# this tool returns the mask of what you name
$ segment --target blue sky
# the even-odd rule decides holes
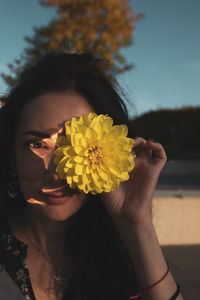
[[[136,64],[134,69],[120,76],[119,80],[127,95],[130,100],[129,110],[130,116],[153,110],[160,108],[173,108],[185,106],[193,106],[200,105],[200,36],[199,32],[200,28],[200,0],[130,0],[135,12],[141,12],[145,13],[145,18],[136,23],[136,28],[134,34],[134,42],[132,46],[122,50],[128,61],[128,62]],[[12,63],[15,58],[19,58],[19,56],[26,44],[24,40],[24,36],[31,36],[33,26],[45,25],[54,15],[54,9],[41,7],[37,0],[8,0],[0,2],[0,37],[1,41],[0,60],[0,72],[4,72],[8,71],[7,64]],[[7,87],[1,78],[0,81],[0,94],[6,93]]]

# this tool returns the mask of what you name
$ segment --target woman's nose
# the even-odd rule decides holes
[[[51,181],[56,182],[58,182],[62,180],[59,177],[58,173],[56,171],[56,166],[54,162],[54,157],[56,157],[52,154],[47,156],[42,160],[44,161],[45,173],[45,180],[48,181],[53,182]]]

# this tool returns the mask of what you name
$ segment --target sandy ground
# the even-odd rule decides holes
[[[153,214],[153,219],[157,234],[165,257],[170,267],[170,269],[175,279],[181,287],[182,293],[184,297],[184,300],[200,300],[200,190],[186,190],[182,187],[181,189],[157,190],[154,195],[152,212]]]
[[[200,300],[200,245],[190,245],[186,246],[163,246],[162,249],[165,257],[170,267],[170,269],[175,279],[179,284],[181,288],[184,300]]]

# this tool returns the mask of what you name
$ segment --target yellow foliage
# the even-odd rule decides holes
[[[69,53],[81,53],[87,51],[93,52],[94,56],[105,58],[110,61],[110,64],[115,63],[116,70],[120,72],[131,69],[132,65],[126,63],[125,59],[120,53],[120,48],[128,46],[132,43],[132,36],[134,29],[135,22],[141,18],[142,14],[134,14],[129,0],[40,0],[40,4],[46,7],[55,7],[57,12],[57,16],[51,20],[48,24],[40,27],[34,28],[34,33],[32,37],[26,37],[26,41],[29,45],[24,50],[24,54],[12,64],[9,65],[9,69],[15,76],[3,74],[2,76],[8,85],[14,85],[18,82],[21,71],[29,66],[34,65],[45,53],[50,52],[65,51]]]
[[[78,52],[83,52],[89,50],[96,54],[103,56],[110,57],[112,62],[112,57],[119,53],[120,48],[129,45],[132,39],[132,33],[134,29],[134,22],[138,20],[141,16],[141,14],[137,15],[132,12],[132,8],[129,3],[129,0],[100,0],[96,1],[92,0],[41,0],[40,2],[42,5],[47,7],[52,6],[57,7],[57,12],[59,16],[59,20],[55,23],[53,31],[52,41],[50,42],[51,48],[62,48],[63,44],[70,42],[70,48],[65,50],[72,50]]]

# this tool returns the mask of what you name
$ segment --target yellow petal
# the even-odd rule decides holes
[[[70,121],[66,121],[65,124],[65,129],[66,135],[71,135],[71,121],[69,120]]]
[[[129,174],[127,172],[123,172],[122,174],[121,172],[120,179],[123,181],[127,181],[129,178]]]
[[[76,154],[73,147],[72,146],[68,146],[63,149],[63,154],[67,157],[71,157],[75,155],[76,155]]]
[[[95,122],[92,127],[93,131],[94,129],[96,133],[99,137],[103,131],[102,129],[101,122]]]
[[[88,117],[89,122],[91,123],[94,118],[98,116],[97,115],[96,113],[89,113],[87,117]]]
[[[67,146],[62,146],[53,151],[53,154],[59,157],[62,157],[63,156],[63,152],[66,147]]]
[[[66,179],[66,180],[69,185],[72,184],[72,180],[73,181],[71,176],[67,176]]]
[[[78,175],[82,175],[83,173],[84,166],[80,164],[77,163],[75,166],[75,174]]]
[[[86,193],[88,193],[85,191],[87,191],[85,183],[81,183],[83,184],[79,184],[76,186],[80,189],[78,190],[81,190]]]
[[[90,164],[90,160],[86,157],[86,159],[84,156],[83,161],[84,166],[85,165],[89,165]]]
[[[124,150],[120,152],[119,155],[120,159],[125,159],[129,157],[130,154],[131,153],[125,150]]]
[[[108,180],[108,176],[107,172],[106,172],[100,167],[97,168],[99,174],[103,180],[107,181]]]
[[[59,136],[56,141],[56,145],[59,147],[64,146],[65,144],[65,147],[68,143],[68,140],[66,136]]]
[[[87,115],[81,115],[79,121],[83,124],[88,127],[90,124],[90,122]]]
[[[78,163],[82,163],[84,159],[84,157],[80,156],[78,156],[78,155],[74,157],[74,161]]]
[[[92,142],[93,141],[95,141],[98,136],[96,132],[93,128],[87,128],[86,133],[85,131],[85,136],[88,140]]]
[[[125,159],[120,161],[120,165],[121,169],[126,171],[127,170],[132,166],[132,165],[129,159]]]
[[[114,141],[107,141],[107,142],[104,146],[106,152],[111,153],[114,151],[115,147],[115,143],[112,142]]]
[[[72,168],[74,164],[74,159],[73,158],[69,158],[66,162],[65,166],[68,168]]]
[[[88,147],[88,145],[87,141],[83,135],[81,139],[81,144],[84,148]]]
[[[65,171],[66,176],[72,176],[73,177],[75,173],[74,168],[66,168],[68,167],[64,168],[64,173]]]
[[[71,137],[72,146],[81,146],[81,140],[83,136],[82,133],[75,133],[77,134],[73,134]]]
[[[120,125],[120,126],[122,130],[122,131],[121,135],[126,136],[127,136],[128,132],[128,127],[125,125]]]
[[[115,175],[120,176],[121,172],[120,168],[118,168],[120,167],[115,164],[111,164],[110,162],[109,166],[109,170]]]
[[[113,123],[113,119],[109,117],[107,117],[104,121],[104,131],[106,131],[108,133],[112,127]]]
[[[92,172],[92,165],[90,164],[89,163],[86,167],[86,174],[88,174]]]
[[[74,128],[75,132],[82,133],[84,136],[86,129],[87,131],[87,127],[83,124],[79,123],[81,122],[77,122],[73,124],[72,125],[72,129],[74,124]]]
[[[76,146],[75,144],[74,149],[75,153],[79,155],[82,155],[84,152],[84,148],[80,147],[82,146]]]
[[[107,142],[108,140],[108,134],[104,131],[101,136],[100,142],[102,143],[100,144],[103,144]]]
[[[99,181],[97,180],[99,180],[99,176],[97,172],[94,170],[92,170],[91,175],[95,183],[95,184],[99,185]]]
[[[75,175],[74,177],[73,175],[73,181],[77,183],[78,183],[79,179],[79,176]]]

